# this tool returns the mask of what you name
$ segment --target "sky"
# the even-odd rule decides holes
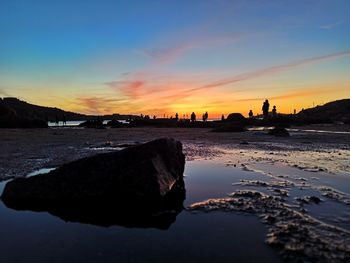
[[[230,0],[176,0],[117,0],[113,1],[99,0],[62,0],[58,1],[34,0],[0,0],[0,97],[16,97],[34,104],[57,107],[67,110],[89,114],[145,114],[160,116],[174,116],[177,111],[180,117],[193,111],[200,115],[207,110],[210,119],[238,111],[246,116],[251,108],[255,114],[260,114],[263,101],[269,99],[271,106],[276,105],[278,112],[289,113],[338,99],[350,98],[350,0],[291,0],[244,0],[240,1]]]

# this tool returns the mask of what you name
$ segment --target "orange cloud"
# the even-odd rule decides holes
[[[311,64],[319,63],[324,61],[338,59],[336,58],[346,57],[350,56],[350,51],[344,51],[346,52],[341,52],[303,59],[285,64],[266,68],[261,69],[237,75],[229,78],[223,79],[206,84],[199,87],[190,88],[163,98],[164,99],[171,99],[175,100],[184,98],[185,96],[189,96],[199,91],[211,89],[227,85],[249,80],[282,72],[285,72],[293,69]]]
[[[106,82],[105,84],[115,90],[121,91],[121,92],[127,96],[135,99],[139,97],[142,88],[145,84],[145,81],[143,80],[134,80],[130,81],[116,81]]]
[[[108,98],[101,96],[97,97],[91,96],[93,97],[78,97],[69,103],[73,108],[85,113],[97,115],[105,114],[113,112],[116,107],[117,109],[120,105],[125,100],[113,98]]]

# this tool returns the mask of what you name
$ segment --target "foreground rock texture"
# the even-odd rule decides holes
[[[250,213],[258,215],[269,228],[269,232],[266,239],[267,244],[279,250],[284,262],[350,262],[350,232],[344,229],[324,223],[306,214],[296,210],[294,207],[286,203],[283,197],[268,195],[258,191],[242,190],[230,194],[228,198],[212,199],[203,202],[192,204],[188,210],[209,212],[211,211],[240,212]]]
[[[165,211],[181,211],[185,193],[183,179],[185,157],[182,151],[182,144],[174,139],[159,139],[141,145],[128,148],[121,151],[102,154],[82,159],[66,164],[50,173],[26,178],[18,178],[6,184],[1,198],[8,207],[20,210],[26,209],[40,211],[47,211],[69,221],[76,221],[101,225],[121,224],[130,222],[130,212],[136,223],[129,226],[142,225],[151,220],[154,214],[161,214]]]

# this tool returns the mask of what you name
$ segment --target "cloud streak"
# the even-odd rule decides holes
[[[327,30],[332,29],[343,23],[343,21],[337,21],[337,22],[330,24],[329,24],[322,25],[318,28],[323,29]]]
[[[152,59],[152,64],[169,64],[174,62],[178,59],[183,56],[188,52],[194,49],[207,47],[221,45],[229,44],[237,41],[241,39],[243,35],[241,34],[230,34],[232,35],[212,36],[202,37],[198,37],[194,39],[191,39],[186,42],[178,44],[174,46],[165,48],[158,48],[142,51],[146,56]]]
[[[142,87],[145,85],[145,81],[143,80],[134,80],[132,81],[114,81],[103,83],[106,85],[115,90],[120,91],[125,95],[127,96],[135,99],[139,97],[141,92]]]
[[[118,102],[119,103],[124,101],[121,99],[112,98],[108,98],[101,96],[93,96],[89,97],[78,97],[70,104],[74,104],[77,105],[82,108],[84,112],[88,112],[90,114],[97,114],[95,115],[104,114],[110,112],[116,106],[118,106]]]
[[[123,98],[128,101],[141,112],[156,107],[166,109],[181,107],[180,105],[188,105],[192,103],[198,104],[201,101],[207,105],[211,105],[212,101],[219,98],[215,89],[221,87],[228,85],[235,85],[245,81],[285,72],[309,65],[317,64],[326,61],[350,56],[350,51],[346,51],[301,59],[283,64],[251,71],[214,81],[204,81],[200,78],[203,74],[191,76],[184,75],[175,77],[164,75],[156,75],[151,72],[138,72],[127,75],[124,80],[116,81],[112,81],[104,83],[113,90],[120,93]],[[271,97],[269,98],[275,100],[301,97],[306,97],[319,91],[313,90],[311,91],[307,90]],[[220,94],[220,100],[229,105],[228,101],[232,102],[234,101],[238,102],[259,101],[265,98],[260,97],[258,98],[249,98],[233,99],[233,95],[226,92]],[[234,91],[235,97],[239,93],[243,94],[248,90],[241,88]],[[85,100],[85,104],[97,108],[96,104]],[[331,90],[321,92],[331,92]]]
[[[237,75],[233,77],[216,81],[200,87],[189,90],[189,91],[193,91],[205,89],[218,87],[238,82],[244,81],[261,77],[278,73],[284,72],[300,67],[312,64],[320,63],[321,62],[350,56],[350,51],[345,51],[343,52],[334,53],[321,56],[303,59],[285,64],[265,68],[245,73]]]

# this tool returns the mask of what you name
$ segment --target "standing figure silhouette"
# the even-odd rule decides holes
[[[262,109],[264,118],[266,119],[268,117],[269,107],[270,105],[268,100],[266,99],[264,103],[263,104]]]

